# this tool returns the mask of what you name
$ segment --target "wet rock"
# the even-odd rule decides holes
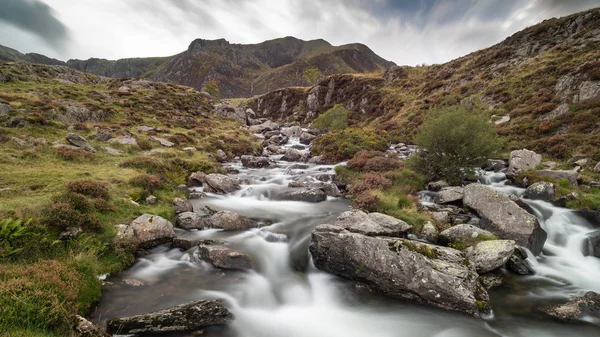
[[[480,227],[484,229],[488,230],[502,239],[514,240],[518,244],[531,250],[534,255],[538,255],[541,251],[547,236],[546,232],[542,229],[536,217],[528,213],[510,198],[507,194],[499,192],[480,184],[471,184],[464,188],[464,193],[463,204],[468,207],[476,211],[480,218]]]
[[[176,226],[185,229],[200,229],[204,227],[204,223],[201,218],[199,214],[190,211],[186,211],[176,215]]]
[[[188,197],[190,200],[197,199],[202,199],[206,197],[207,195],[205,193],[201,192],[191,192]]]
[[[133,145],[133,146],[137,145],[137,143],[136,139],[131,136],[120,136],[122,137],[113,138],[107,141],[110,143],[117,143],[123,145]]]
[[[443,188],[449,187],[449,184],[446,182],[442,180],[439,181],[431,182],[427,184],[427,190],[436,192],[441,190]]]
[[[593,172],[598,173],[600,173],[600,162],[599,162],[594,166],[593,171]]]
[[[420,238],[426,240],[431,243],[435,244],[438,242],[439,234],[438,230],[437,229],[431,222],[427,222],[423,227],[420,234]]]
[[[204,186],[204,191],[209,193],[213,193],[224,194],[230,193],[240,189],[241,187],[238,181],[225,175],[219,174],[211,174],[207,175],[201,172],[194,172],[190,177],[187,185],[191,187],[196,186]]]
[[[116,334],[131,334],[168,333],[199,330],[205,327],[226,324],[232,320],[234,316],[225,306],[223,302],[219,300],[198,300],[167,309],[151,313],[122,318],[118,318],[112,319],[107,322],[107,329],[109,333]]]
[[[311,177],[306,176],[302,176],[302,177],[293,178],[295,179],[289,183],[288,182],[288,187],[294,187],[292,188],[303,187],[308,187],[316,183],[316,181]]]
[[[297,126],[294,126],[290,127],[285,127],[281,128],[281,134],[282,134],[288,137],[300,137],[303,132],[301,127]]]
[[[584,247],[584,254],[587,256],[594,256],[598,258],[600,258],[600,230],[598,230],[588,235],[586,242],[588,247]],[[596,223],[600,224],[600,221]]]
[[[316,136],[306,132],[303,132],[300,137],[299,140],[301,144],[308,145],[316,138]]]
[[[210,263],[217,268],[235,270],[245,270],[253,268],[253,261],[248,255],[224,246],[204,245],[200,245],[198,252],[199,256],[204,260]]]
[[[244,167],[251,168],[258,168],[269,167],[271,163],[268,157],[258,157],[247,155],[243,155],[241,158],[242,163]]]
[[[568,302],[547,307],[541,309],[541,311],[558,320],[568,322],[576,322],[588,317],[592,317],[597,320],[600,319],[600,294],[593,292],[587,292],[584,296],[578,297],[571,297]]]
[[[288,150],[287,150],[283,157],[282,156],[281,160],[286,161],[293,162],[300,161],[301,157],[302,159],[302,153],[299,151],[294,149],[290,149]]]
[[[182,198],[177,197],[173,199],[172,204],[176,214],[182,213],[185,212],[193,212],[193,208],[192,204],[188,201]]]
[[[341,213],[334,223],[335,226],[352,232],[370,236],[406,237],[407,233],[412,230],[412,226],[403,221],[385,214],[377,213],[368,213],[358,210],[353,210]]]
[[[537,175],[541,177],[548,177],[554,180],[560,180],[565,179],[569,181],[574,186],[578,185],[579,176],[579,172],[576,170],[538,170]]]
[[[82,316],[76,315],[76,325],[74,329],[74,337],[109,337],[110,335],[104,330],[95,324],[91,322]]]
[[[484,288],[488,290],[501,285],[504,283],[504,278],[500,275],[499,275],[491,273],[490,274],[480,275],[479,280],[484,287]]]
[[[148,285],[148,283],[142,280],[127,278],[122,280],[123,283],[129,286],[135,287],[139,287]]]
[[[463,197],[463,188],[459,187],[443,187],[439,192],[436,198],[436,202],[439,204],[453,203],[462,201]]]
[[[327,183],[321,183],[321,189],[325,192],[327,196],[336,197],[340,197],[341,195],[341,193],[338,187],[333,183],[329,182]]]
[[[171,245],[174,248],[179,248],[187,251],[188,250],[192,248],[197,244],[195,241],[187,239],[181,238],[174,238]]]
[[[516,243],[512,240],[490,240],[477,243],[476,245],[466,249],[465,253],[468,259],[475,265],[477,272],[481,274],[489,272],[500,267],[504,266],[516,249]]]
[[[117,226],[118,233],[116,238],[119,240],[124,240],[132,243],[141,248],[150,248],[165,243],[171,242],[175,236],[174,228],[171,222],[159,216],[150,214],[143,214],[131,222],[130,226],[122,225]]]
[[[234,212],[226,211],[221,211],[215,213],[204,219],[204,223],[206,227],[217,228],[225,230],[245,230],[252,227],[256,226],[255,222],[249,219],[245,218],[238,214]]]
[[[64,138],[66,138],[68,142],[74,146],[78,147],[90,152],[96,152],[96,151],[93,146],[89,144],[85,138],[77,134],[71,133]]]
[[[313,202],[321,202],[327,200],[327,194],[322,189],[312,188],[300,188],[289,191],[287,191],[281,194],[281,199],[284,200],[294,201]]]
[[[162,138],[154,136],[151,136],[150,138],[155,141],[159,143],[161,145],[165,147],[172,147],[176,144],[174,143]]]
[[[294,164],[289,167],[289,170],[305,170],[309,168],[311,166],[304,164]]]
[[[375,290],[392,297],[413,300],[446,309],[478,315],[481,311],[489,312],[489,299],[486,291],[477,282],[477,274],[473,266],[468,263],[464,254],[451,248],[436,246],[414,241],[381,237],[373,237],[351,232],[335,225],[319,225],[313,231],[309,249],[316,267],[321,270],[343,278],[366,284]]]
[[[536,200],[551,201],[554,197],[555,191],[555,187],[553,183],[547,182],[541,181],[543,182],[538,182],[533,184],[528,187],[525,192],[524,197],[529,199]]]
[[[516,247],[514,252],[509,259],[506,264],[507,269],[517,274],[522,275],[530,275],[535,273],[527,261],[527,253],[525,249],[521,247]]]
[[[496,237],[491,232],[469,224],[459,224],[449,228],[441,232],[439,236],[439,242],[446,245],[451,245],[463,248],[470,246],[480,241],[493,239]]]
[[[268,144],[275,145],[283,145],[287,143],[289,139],[288,137],[281,135],[277,135],[270,137],[267,142]]]
[[[509,165],[508,169],[506,173],[507,177],[511,178],[517,176],[521,170],[534,169],[541,163],[542,156],[532,151],[525,149],[520,150],[516,150],[511,152],[509,160]]]

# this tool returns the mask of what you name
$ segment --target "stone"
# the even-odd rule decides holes
[[[162,138],[154,136],[151,136],[150,138],[155,141],[161,144],[162,146],[167,147],[172,147],[176,144],[174,143]]]
[[[150,126],[138,126],[137,129],[138,132],[143,132],[156,131],[158,130],[154,127]]]
[[[22,147],[33,147],[33,144],[30,143],[26,141],[16,137],[11,137],[11,139],[13,142],[15,144]]]
[[[205,226],[200,215],[194,212],[183,212],[176,215],[175,219],[175,223],[177,227],[185,229],[201,229]]]
[[[446,245],[451,245],[465,247],[465,248],[474,244],[480,241],[493,239],[496,237],[490,232],[469,224],[460,224],[446,229],[439,234],[439,242]]]
[[[110,155],[114,156],[118,156],[122,155],[122,152],[118,150],[111,147],[103,147],[104,150]]]
[[[229,211],[221,211],[215,213],[204,219],[204,225],[207,227],[216,228],[226,230],[233,230],[231,231],[244,230],[256,226],[255,222],[243,217],[237,213]]]
[[[377,213],[368,213],[358,210],[353,210],[351,211],[346,211],[339,215],[333,225],[351,232],[371,236],[406,237],[407,233],[412,230],[412,226],[403,221],[388,215]]]
[[[217,268],[233,270],[245,270],[253,268],[253,261],[248,255],[224,246],[200,245],[198,252],[199,256],[204,260],[210,263]]]
[[[572,201],[577,199],[580,197],[578,193],[574,192],[572,192],[568,194],[562,197],[561,197],[554,201],[554,205],[558,207],[566,207],[566,204],[570,201]]]
[[[158,203],[158,198],[155,196],[151,195],[145,198],[145,203],[150,205],[154,205],[154,204]]]
[[[267,131],[270,131],[278,129],[279,125],[271,121],[265,121],[264,123],[250,126],[249,129],[253,132],[259,134],[263,133]]]
[[[555,191],[555,185],[549,182],[541,181],[543,182],[538,182],[531,185],[527,188],[524,194],[524,197],[529,199],[536,200],[550,201],[554,199]]]
[[[246,124],[246,120],[247,114],[243,109],[236,107],[232,104],[227,102],[220,103],[214,104],[214,112],[216,117],[221,118],[228,118],[236,120],[243,124]]]
[[[8,123],[7,126],[10,128],[22,128],[28,125],[29,125],[29,123],[24,117],[18,116],[17,117],[13,117]]]
[[[431,222],[427,222],[423,227],[420,234],[420,238],[426,240],[431,243],[435,244],[438,242],[439,234],[439,233],[436,227]]]
[[[584,296],[576,297],[571,297],[568,302],[542,308],[539,310],[558,320],[573,323],[586,319],[588,322],[589,319],[600,320],[600,294],[589,291]]]
[[[130,136],[120,136],[122,137],[113,138],[108,140],[109,143],[116,143],[124,145],[137,145],[137,143],[136,139]]]
[[[496,120],[494,122],[495,125],[501,125],[506,123],[510,121],[511,120],[510,116],[506,115],[504,116],[498,116],[500,117]]]
[[[286,161],[293,162],[300,161],[301,157],[302,159],[302,153],[299,151],[294,149],[290,149],[288,150],[287,150],[283,157],[282,156],[281,160]]]
[[[439,181],[431,182],[427,184],[427,189],[431,191],[437,192],[441,190],[443,188],[449,187],[449,184],[446,182],[442,180]]]
[[[294,126],[290,127],[285,127],[281,128],[281,134],[282,134],[288,137],[300,137],[303,132],[302,128],[299,126]]]
[[[312,156],[308,161],[308,163],[312,164],[316,164],[321,165],[326,164],[326,163],[322,156]]]
[[[506,264],[507,269],[514,273],[521,275],[530,275],[535,273],[527,261],[527,252],[524,248],[520,247],[516,247],[514,252],[509,259]]]
[[[512,178],[516,177],[521,170],[534,169],[541,163],[542,156],[532,151],[525,149],[520,150],[515,150],[510,153],[509,161],[509,165],[508,169],[506,173],[507,177]]]
[[[205,193],[201,192],[191,192],[188,197],[190,200],[195,199],[202,199],[208,196]]]
[[[80,227],[69,227],[64,231],[59,234],[59,239],[62,240],[76,239],[79,235],[83,233],[83,229]]]
[[[216,153],[217,160],[220,162],[225,162],[227,160],[227,156],[225,152],[221,149],[218,149]],[[196,148],[191,148],[194,149],[193,151],[195,151],[195,149]]]
[[[473,246],[466,249],[465,253],[468,259],[473,262],[478,273],[481,274],[489,272],[505,265],[516,249],[516,243],[512,240],[490,240],[480,242]]]
[[[459,187],[443,187],[438,193],[436,199],[436,203],[440,204],[453,203],[462,201],[463,197],[463,188]]]
[[[190,177],[187,185],[191,187],[200,185],[204,187],[204,191],[210,193],[225,194],[233,192],[237,190],[242,189],[238,181],[225,175],[212,173],[207,175],[202,172],[194,172]]]
[[[172,202],[172,207],[173,205],[176,214],[182,213],[185,212],[193,212],[193,208],[192,204],[188,201],[182,198],[176,197],[178,198],[174,198]]]
[[[89,144],[85,138],[77,134],[71,133],[70,133],[64,138],[66,138],[68,142],[74,146],[78,147],[90,152],[96,152],[96,151],[93,146]]]
[[[588,244],[583,248],[587,248],[585,254],[587,256],[593,256],[599,258],[600,258],[600,230],[598,230],[588,235],[586,242]]]
[[[537,175],[541,177],[548,177],[554,180],[561,180],[565,179],[569,181],[574,186],[578,185],[579,176],[579,172],[576,170],[538,170]]]
[[[95,324],[91,322],[85,318],[77,314],[75,317],[76,322],[76,326],[74,328],[74,337],[109,337],[110,335],[104,330]]]
[[[329,182],[325,183],[321,183],[321,189],[325,192],[327,196],[336,197],[340,197],[341,195],[341,193],[339,189],[336,184]]]
[[[258,157],[247,155],[243,155],[241,158],[242,164],[244,167],[251,168],[261,168],[268,167],[272,164],[271,163],[270,159],[267,157]]]
[[[404,239],[383,237],[374,237],[352,232],[335,225],[319,225],[313,231],[309,249],[316,267],[321,270],[340,277],[368,285],[372,289],[391,297],[416,301],[445,309],[476,315],[489,312],[489,298],[486,291],[477,281],[478,276],[473,265],[469,264],[464,254],[457,250]]]
[[[150,214],[143,214],[131,222],[130,226],[125,226],[121,225],[117,227],[118,232],[117,237],[121,239],[131,240],[140,248],[150,248],[165,243],[171,242],[176,236],[172,223],[165,219],[159,216]]]
[[[577,166],[581,167],[585,167],[589,165],[590,163],[590,159],[588,158],[582,158],[584,159],[580,159],[573,162],[573,166],[577,167]]]
[[[196,246],[196,242],[192,240],[181,238],[174,238],[171,245],[174,248],[179,248],[187,251],[188,250]]]
[[[491,273],[489,274],[481,275],[479,278],[480,283],[482,284],[484,288],[488,290],[501,285],[504,283],[504,278],[500,275],[499,275]]]
[[[232,313],[227,309],[222,301],[218,300],[198,300],[167,309],[145,314],[121,318],[110,319],[107,323],[107,329],[109,333],[122,335],[125,334],[135,334],[139,335],[155,333],[169,333],[201,330],[203,328],[216,325],[224,325],[231,321],[234,317]]]
[[[326,200],[327,196],[326,192],[321,189],[315,188],[298,188],[293,190],[284,192],[279,196],[283,200],[295,201],[312,202],[321,202]]]
[[[593,172],[598,173],[600,173],[600,162],[599,162],[594,166],[593,171]]]
[[[300,136],[299,140],[301,144],[308,145],[316,138],[316,136],[312,134],[305,132],[303,132]]]
[[[502,239],[514,240],[519,245],[530,249],[534,255],[538,255],[541,251],[547,236],[546,232],[542,229],[536,217],[526,211],[518,205],[505,193],[499,192],[480,184],[471,184],[464,188],[464,193],[463,204],[468,207],[476,211],[480,218],[480,227],[489,231]]]

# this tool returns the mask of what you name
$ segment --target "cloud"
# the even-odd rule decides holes
[[[45,42],[54,49],[58,51],[63,51],[69,39],[69,32],[65,25],[55,17],[53,9],[45,3],[38,0],[3,0],[1,5],[2,9],[0,12],[0,21],[30,33],[36,36]]]

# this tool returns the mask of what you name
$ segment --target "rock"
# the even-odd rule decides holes
[[[490,232],[475,226],[468,224],[459,224],[442,231],[439,235],[439,242],[446,245],[451,245],[455,247],[465,248],[483,240],[495,239],[495,236]]]
[[[206,197],[207,195],[205,193],[201,192],[191,192],[188,197],[190,200],[195,199],[202,199]]]
[[[553,183],[547,182],[541,181],[543,182],[538,182],[531,185],[527,188],[524,194],[525,198],[536,200],[551,201],[554,197],[555,191],[555,187]]]
[[[174,248],[179,248],[187,251],[197,245],[194,241],[182,238],[174,238],[171,245]]]
[[[321,189],[313,188],[299,188],[289,191],[287,191],[281,194],[281,199],[284,200],[294,201],[313,202],[321,202],[326,200],[327,196],[326,192]]]
[[[433,191],[436,192],[440,191],[443,188],[449,187],[449,184],[446,182],[442,180],[439,181],[431,182],[427,184],[427,190]]]
[[[200,245],[198,252],[201,258],[216,267],[223,269],[242,270],[253,269],[253,261],[248,255],[224,246]]]
[[[534,255],[538,255],[541,251],[547,236],[546,232],[542,229],[536,217],[528,213],[513,201],[507,194],[499,192],[480,184],[471,184],[464,188],[464,193],[463,204],[471,209],[475,210],[481,219],[480,224],[481,228],[488,230],[500,238],[505,239],[514,240],[518,244],[531,250]]]
[[[185,229],[201,229],[205,226],[200,215],[194,212],[190,212],[186,211],[176,215],[176,226]]]
[[[308,163],[317,164],[319,165],[326,164],[322,156],[312,156],[308,161]]]
[[[95,324],[91,322],[82,316],[76,315],[75,317],[76,321],[76,325],[74,329],[74,337],[109,337],[110,335],[104,330]]]
[[[438,241],[439,233],[437,229],[431,222],[427,222],[423,227],[420,234],[420,238],[426,240],[431,243],[436,244]]]
[[[17,117],[13,117],[8,123],[7,126],[10,128],[22,128],[28,125],[29,125],[29,123],[24,117],[18,116]]]
[[[341,193],[339,189],[336,184],[329,182],[325,183],[322,183],[321,189],[325,192],[327,196],[336,197],[340,197],[341,195]]]
[[[146,204],[153,205],[157,203],[158,202],[158,198],[155,196],[151,195],[145,198],[145,200]]]
[[[124,145],[137,145],[137,143],[136,139],[130,136],[120,136],[122,137],[113,138],[107,141],[110,143],[116,143]]]
[[[297,126],[294,126],[290,127],[285,127],[281,128],[281,134],[282,134],[288,137],[300,137],[303,132],[301,127]]]
[[[74,146],[78,147],[90,152],[96,152],[96,151],[93,146],[92,146],[88,143],[86,139],[79,135],[77,134],[71,133],[66,136],[67,141]]]
[[[11,139],[13,142],[15,144],[22,147],[33,147],[33,144],[30,143],[26,141],[16,137],[11,137]]]
[[[525,149],[520,150],[516,150],[511,152],[509,160],[509,165],[508,169],[506,173],[507,177],[512,178],[518,175],[521,170],[534,169],[541,163],[542,156],[532,151]]]
[[[478,273],[481,274],[489,272],[505,265],[515,250],[517,244],[512,240],[490,240],[477,243],[476,245],[466,249],[465,253],[468,259],[473,262]]]
[[[506,264],[507,269],[517,274],[522,275],[530,275],[534,273],[531,267],[527,261],[527,252],[524,248],[520,247],[516,247],[514,252],[509,259]]]
[[[479,278],[480,283],[482,284],[484,288],[488,290],[492,288],[497,287],[503,284],[504,282],[504,278],[500,275],[499,275],[491,273],[489,274],[481,275]]]
[[[246,124],[246,113],[243,109],[236,107],[232,104],[228,102],[219,103],[214,105],[214,112],[216,117],[223,118],[229,118],[234,119],[242,123],[242,124]]]
[[[252,132],[260,134],[265,132],[266,131],[271,131],[277,129],[278,129],[278,125],[275,123],[271,121],[265,121],[264,123],[256,125],[253,125],[249,127]]]
[[[219,300],[198,300],[167,309],[151,313],[122,318],[110,319],[107,323],[107,329],[109,333],[116,334],[133,334],[168,333],[199,330],[205,327],[216,325],[222,325],[231,321],[234,316],[225,306],[223,302]]]
[[[499,119],[495,120],[494,123],[496,125],[501,125],[506,123],[510,121],[511,120],[510,116],[506,115],[504,116],[499,116]]]
[[[287,143],[289,139],[288,137],[281,135],[276,135],[271,137],[270,137],[267,143],[273,145],[283,145]]]
[[[569,301],[565,303],[542,308],[540,310],[554,318],[561,321],[572,322],[576,322],[584,319],[584,318],[588,319],[592,318],[596,320],[600,319],[600,294],[593,292],[587,292],[584,296],[578,297],[571,297]]]
[[[268,157],[258,157],[247,155],[243,155],[241,158],[242,164],[244,167],[251,168],[259,168],[268,167],[272,164],[271,163]]]
[[[309,249],[316,267],[321,270],[343,278],[363,283],[384,294],[392,297],[417,301],[445,309],[463,312],[474,315],[489,311],[489,299],[486,291],[478,284],[475,269],[461,252],[450,248],[431,245],[415,241],[382,237],[373,237],[351,232],[335,225],[319,225],[313,231]]]
[[[225,152],[222,149],[218,149],[216,153],[217,160],[220,162],[225,162],[227,160],[227,156]],[[196,149],[194,148],[193,148],[194,150]]]
[[[207,175],[201,172],[194,172],[190,177],[188,182],[188,186],[193,187],[193,186],[204,185],[204,191],[209,193],[213,193],[224,194],[230,193],[240,189],[241,187],[238,181],[225,175],[219,174],[211,174]]]
[[[120,239],[125,239],[134,243],[140,248],[150,248],[165,243],[171,242],[175,236],[174,228],[171,222],[157,215],[143,214],[131,222],[130,226],[125,226],[121,225],[117,227],[118,231],[117,237]]]
[[[302,156],[302,153],[299,151],[294,149],[291,149],[287,150],[283,157],[280,159],[284,161],[295,162],[300,160]]]
[[[156,131],[158,130],[154,127],[150,126],[138,126],[137,129],[138,132],[143,132]]]
[[[576,170],[538,170],[537,175],[541,177],[548,177],[555,180],[560,180],[565,179],[569,181],[574,186],[578,185],[579,176],[579,172]]]
[[[9,104],[0,103],[0,115],[8,115],[13,109]]]
[[[77,238],[79,235],[83,233],[83,229],[80,227],[70,227],[64,231],[59,234],[59,239],[62,240],[68,240]]]
[[[162,138],[154,136],[151,136],[150,138],[155,141],[161,144],[162,146],[167,147],[172,147],[175,145],[174,143]]]
[[[445,211],[435,211],[437,212],[432,212],[431,215],[436,222],[439,223],[445,224],[450,222],[449,212]]]
[[[459,187],[444,187],[439,192],[436,198],[436,202],[439,204],[453,203],[455,202],[462,201],[463,197],[463,188]]]
[[[412,226],[403,221],[388,215],[377,213],[368,213],[358,210],[353,210],[341,213],[334,223],[335,226],[352,232],[370,236],[406,237],[407,233],[412,230]]]
[[[581,167],[585,167],[589,165],[590,163],[590,159],[588,158],[582,158],[584,159],[580,159],[573,162],[573,166],[577,167],[577,166]]]
[[[256,225],[254,222],[236,213],[228,211],[221,211],[215,213],[204,219],[204,223],[206,227],[217,228],[225,230],[245,230]]]
[[[182,213],[185,212],[193,212],[193,208],[192,204],[188,201],[182,198],[176,197],[178,198],[174,198],[172,202],[172,207],[173,205],[176,214]]]
[[[104,150],[110,155],[114,156],[118,156],[122,155],[122,152],[118,150],[111,147],[103,147]]]
[[[142,280],[127,278],[122,280],[123,283],[129,286],[135,287],[139,287],[148,285],[148,283]]]
[[[558,207],[566,207],[566,204],[570,201],[572,201],[577,199],[580,197],[578,193],[574,192],[572,192],[568,194],[562,197],[561,197],[554,201],[554,205]]]
[[[600,162],[599,162],[594,166],[593,171],[593,172],[598,173],[600,173]]]
[[[299,140],[301,144],[308,145],[316,138],[316,136],[306,132],[303,132],[300,136]]]

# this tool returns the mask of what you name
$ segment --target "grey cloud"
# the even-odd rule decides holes
[[[2,9],[0,12],[0,20],[20,29],[31,33],[37,36],[43,40],[51,47],[59,52],[65,49],[66,45],[69,41],[69,32],[66,26],[54,16],[54,10],[43,2],[36,0],[2,0]]]

